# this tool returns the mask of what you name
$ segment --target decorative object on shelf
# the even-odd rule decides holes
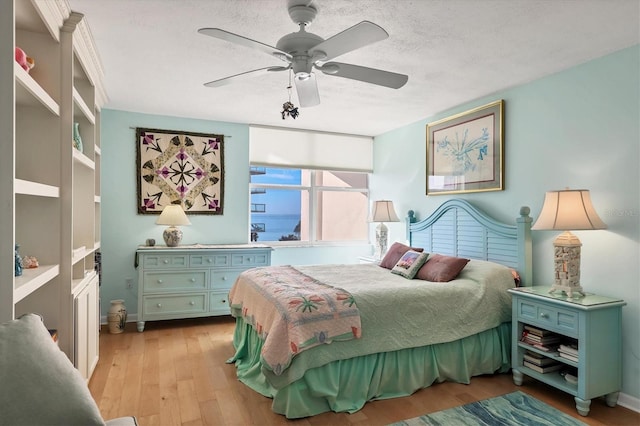
[[[224,177],[224,162],[223,157],[224,135],[176,131],[136,128],[137,144],[137,180],[138,214],[159,214],[164,206],[171,204],[181,204],[187,212],[198,214],[223,215]]]
[[[427,195],[447,194],[503,190],[503,100],[499,100],[486,105],[431,123],[427,124],[427,174],[426,191]]]
[[[75,122],[74,124],[73,131],[73,145],[78,151],[83,152],[83,145],[80,133],[79,127],[79,123]]]
[[[124,304],[124,300],[120,299],[115,300],[111,300],[110,303],[111,305],[108,311],[108,316],[107,314],[109,330],[111,334],[119,334],[124,331],[127,318],[127,312],[126,307]]]
[[[189,225],[191,224],[184,211],[181,205],[177,204],[171,204],[164,208],[156,223],[160,225],[169,225],[169,227],[164,230],[163,237],[165,242],[168,247],[177,247],[181,241],[183,234],[181,230],[176,226],[183,225]]]
[[[19,47],[15,47],[15,59],[18,64],[28,73],[35,65],[35,61],[30,57]]]
[[[25,256],[22,261],[23,268],[28,269],[33,269],[38,267],[39,263],[36,257],[32,256]]]
[[[19,253],[19,244],[15,244],[14,259],[15,266],[14,269],[14,276],[18,277],[22,275],[23,271],[23,266],[21,257]]]
[[[584,295],[580,282],[580,267],[581,243],[578,237],[573,234],[568,230],[589,230],[606,229],[607,225],[599,217],[592,204],[589,190],[573,190],[567,189],[563,190],[546,192],[543,206],[538,218],[531,228],[533,230],[561,230],[565,231],[554,240],[554,264],[555,280],[550,292],[552,293],[558,290],[566,292],[570,298],[575,292]]]
[[[384,222],[398,222],[400,221],[395,211],[392,201],[386,200],[380,200],[374,202],[371,219],[371,222],[376,222],[380,224],[376,228],[376,242],[375,257],[378,259],[382,259],[386,253],[388,246],[388,229]]]
[[[155,239],[151,238],[150,238],[146,240],[146,245],[150,247],[151,247],[155,246],[156,242]]]

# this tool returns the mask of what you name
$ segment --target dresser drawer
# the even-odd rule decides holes
[[[240,273],[245,270],[213,270],[211,273],[211,290],[228,290],[232,287]]]
[[[188,271],[150,272],[145,272],[143,276],[143,287],[144,293],[169,292],[199,290],[206,290],[208,283],[208,271],[204,270],[186,270]]]
[[[184,268],[188,266],[189,256],[185,254],[177,255],[162,255],[144,254],[143,259],[142,266],[146,269],[176,268]]]
[[[577,338],[579,330],[579,312],[535,301],[521,299],[519,298],[517,304],[517,315],[519,320],[539,326],[551,331]]]
[[[184,314],[203,313],[207,311],[207,293],[194,293],[187,295],[174,295],[152,296],[145,296],[143,300],[143,310],[145,316],[151,316],[155,315],[162,316],[172,314]]]
[[[210,293],[209,311],[214,314],[219,315],[230,315],[230,308],[228,298],[228,291],[215,291]]]
[[[231,256],[228,254],[201,254],[197,255],[190,255],[190,265],[193,267],[229,267],[231,264]]]
[[[270,261],[270,255],[263,253],[245,253],[243,254],[239,253],[237,254],[233,254],[231,258],[231,265],[234,267],[240,267],[249,268],[259,266],[265,266],[269,265]]]

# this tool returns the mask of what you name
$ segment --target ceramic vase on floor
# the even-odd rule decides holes
[[[107,314],[109,329],[110,333],[114,334],[118,334],[123,332],[125,327],[127,316],[127,312],[126,308],[124,304],[124,300],[119,299],[110,301],[111,305]]]

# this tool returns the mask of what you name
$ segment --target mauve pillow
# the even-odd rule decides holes
[[[407,251],[412,250],[418,252],[423,252],[424,248],[418,248],[410,247],[404,244],[398,242],[394,242],[380,263],[379,266],[383,267],[387,269],[392,269],[400,259]]]
[[[455,257],[436,254],[432,254],[420,269],[415,276],[417,279],[435,282],[447,282],[456,278],[469,261],[469,259]]]

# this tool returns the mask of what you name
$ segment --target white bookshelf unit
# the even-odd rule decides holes
[[[0,4],[0,54],[4,59],[0,64],[0,144],[2,151],[0,163],[0,322],[8,321],[30,312],[40,313],[48,329],[57,329],[60,347],[88,380],[98,359],[99,303],[98,276],[94,270],[94,256],[100,245],[100,109],[107,98],[102,85],[103,72],[89,29],[82,15],[71,10],[67,0],[3,0]],[[18,243],[20,256],[36,256],[40,267],[23,270],[22,276],[14,277],[14,251]],[[35,67],[28,72],[13,60],[15,47],[21,47],[35,62]],[[82,153],[73,147],[74,123],[78,123],[83,143]]]

